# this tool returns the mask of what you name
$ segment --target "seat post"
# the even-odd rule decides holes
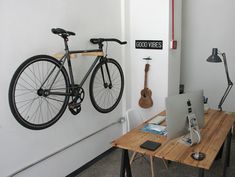
[[[65,50],[68,51],[69,50],[68,45],[68,38],[67,37],[63,37],[65,46]]]
[[[62,37],[64,40],[65,47],[66,55],[68,66],[68,67],[70,78],[72,88],[74,85],[74,80],[72,68],[72,64],[71,63],[69,50],[68,45],[68,40],[67,36],[62,36]]]

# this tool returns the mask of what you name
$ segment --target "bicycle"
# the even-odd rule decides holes
[[[116,60],[109,58],[104,54],[103,47],[103,42],[116,42],[122,45],[127,43],[114,38],[94,38],[90,39],[90,42],[98,45],[98,49],[90,50],[84,50],[70,51],[68,45],[68,37],[74,35],[76,33],[59,28],[53,28],[51,32],[63,38],[65,47],[65,54],[59,59],[55,59],[54,57],[47,55],[37,55],[30,58],[23,62],[17,69],[12,78],[9,89],[9,102],[11,111],[18,122],[25,127],[34,130],[40,130],[49,127],[59,120],[65,111],[67,106],[71,113],[75,115],[81,111],[81,104],[84,98],[85,93],[82,87],[90,74],[91,74],[89,89],[90,99],[92,104],[96,110],[102,113],[108,113],[115,109],[121,99],[124,86],[124,78],[122,68]],[[84,55],[89,54],[96,56],[96,58],[78,85],[74,83],[74,79],[70,55],[79,53]],[[64,67],[66,60],[68,65],[68,70]]]

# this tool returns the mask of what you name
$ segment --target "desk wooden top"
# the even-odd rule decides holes
[[[201,131],[201,140],[200,144],[190,147],[178,142],[178,139],[168,140],[166,136],[163,136],[145,132],[141,131],[141,130],[146,122],[144,123],[112,142],[112,146],[129,150],[148,155],[154,156],[160,158],[177,162],[188,165],[205,169],[210,169],[211,166],[215,158],[227,136],[228,133],[232,126],[235,121],[235,116],[231,115],[215,110],[210,110],[205,116],[205,125]],[[140,148],[141,144],[147,140],[152,140],[150,141],[160,142],[162,145],[158,149],[154,151],[150,151],[145,149]],[[196,161],[191,158],[191,154],[196,151],[204,152],[206,155],[205,159],[201,161]],[[165,111],[159,114],[164,116]]]

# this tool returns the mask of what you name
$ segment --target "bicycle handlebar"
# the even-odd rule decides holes
[[[91,43],[96,44],[102,44],[102,43],[107,41],[108,42],[116,42],[122,45],[127,44],[127,42],[125,41],[121,41],[117,39],[113,38],[91,38],[90,41]]]

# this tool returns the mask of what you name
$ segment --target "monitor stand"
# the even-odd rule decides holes
[[[189,128],[188,127],[189,133],[181,138],[182,141],[186,144],[191,146],[195,144],[199,144],[201,140],[201,137],[199,128],[196,116],[194,113],[188,113],[187,118],[188,120],[188,124]]]

